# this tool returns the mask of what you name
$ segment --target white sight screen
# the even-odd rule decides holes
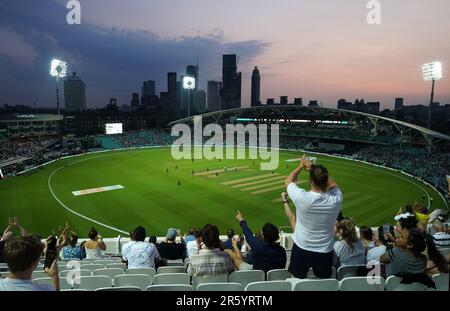
[[[123,134],[122,123],[111,123],[109,124],[105,124],[106,130],[106,134],[110,135],[113,134]]]

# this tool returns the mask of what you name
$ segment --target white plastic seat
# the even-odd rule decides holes
[[[153,268],[130,268],[125,271],[126,274],[146,274],[152,277],[155,276],[156,272],[157,271]]]
[[[415,282],[416,283],[406,284],[402,284],[401,282],[402,278],[395,276],[389,276],[386,280],[386,290],[389,291],[423,291],[427,290],[427,286],[423,284]]]
[[[244,287],[239,283],[227,282],[229,283],[203,283],[198,285],[196,289],[196,291],[219,291],[217,292],[223,291],[236,292],[245,290],[244,289]]]
[[[347,266],[339,267],[337,273],[338,279],[339,281],[345,278],[350,277],[357,277],[358,275],[358,270],[366,268],[366,266],[364,265],[354,265],[350,266]]]
[[[141,291],[141,288],[132,286],[124,286],[120,287],[111,287],[99,288],[94,291]]]
[[[153,279],[154,278],[146,274],[125,274],[123,275],[119,275],[115,277],[114,278],[114,286],[116,287],[131,286],[135,286],[141,288],[141,290],[145,290],[146,288],[152,284]]]
[[[340,283],[339,289],[342,291],[383,291],[385,283],[384,278],[377,276],[372,277],[352,277],[344,278]]]
[[[309,279],[317,279],[319,278],[315,276],[312,268],[310,268],[308,272],[307,277]],[[332,267],[332,274],[329,278],[337,279],[335,278],[337,278],[337,272],[335,267]]]
[[[166,285],[153,285],[146,288],[146,291],[193,291],[193,287],[191,285],[175,284],[170,285],[164,284]]]
[[[436,286],[436,290],[441,291],[449,291],[449,273],[443,273],[439,274],[436,274],[432,276],[432,280],[434,281]]]
[[[78,271],[72,270],[64,270],[59,272],[60,279],[61,278],[66,278],[69,273],[73,273],[73,275],[78,276],[91,276],[93,271],[87,270],[81,269],[83,270],[76,270]]]
[[[112,280],[115,276],[124,274],[124,272],[122,269],[118,268],[111,268],[107,269],[102,269],[94,270],[92,273],[93,276],[98,275],[109,276]]]
[[[188,274],[184,273],[165,273],[163,274],[159,274],[155,275],[153,279],[153,283],[154,285],[173,284],[184,284],[189,285],[190,283],[190,277]]]
[[[107,264],[106,267],[106,268],[110,269],[108,268],[118,268],[123,270],[124,272],[126,268],[126,267],[124,263],[109,263],[111,264]]]
[[[102,260],[95,260],[94,259],[93,264],[100,264],[106,266],[107,264],[118,263],[114,260],[107,259],[109,260],[100,259]]]
[[[172,273],[185,273],[186,271],[185,267],[183,266],[162,266],[157,269],[157,274]]]
[[[290,291],[292,290],[292,286],[290,282],[286,281],[263,281],[259,282],[254,282],[249,284],[245,287],[245,291]]]
[[[335,279],[304,279],[300,280],[299,278],[299,280],[293,287],[293,291],[338,291],[339,287],[339,283],[340,282]]]
[[[38,284],[42,284],[53,285],[50,277],[47,277],[43,278],[37,278],[32,280],[32,282]],[[59,282],[60,288],[60,290],[64,290],[71,289],[72,287],[72,285],[68,283],[66,279],[64,278],[60,278]]]
[[[211,275],[197,276],[193,276],[192,279],[192,285],[194,289],[200,284],[207,283],[223,283],[228,282],[228,275],[226,274],[220,274],[218,275]]]
[[[32,279],[43,278],[49,277],[47,273],[43,271],[39,271],[35,270],[36,271],[33,271],[32,275]]]
[[[182,259],[177,259],[175,260],[167,260],[167,265],[170,266],[184,266],[184,263]]]
[[[98,288],[109,287],[113,286],[112,285],[112,281],[110,277],[106,276],[87,276],[83,277],[75,278],[75,282],[73,286],[74,288],[78,288],[90,290],[92,291]]]
[[[264,271],[260,270],[250,270],[246,271],[236,271],[230,274],[229,277],[229,281],[231,282],[240,283],[244,288],[247,284],[255,282],[264,281],[265,279],[265,275]]]
[[[81,264],[81,269],[86,270],[95,271],[93,270],[104,269],[105,267],[105,266],[101,264],[84,264],[86,265]]]
[[[274,269],[267,272],[267,281],[283,281],[287,279],[288,278],[292,278],[292,274],[286,269]]]

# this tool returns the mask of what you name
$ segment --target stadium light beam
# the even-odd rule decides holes
[[[428,128],[431,129],[431,111],[434,99],[435,82],[436,80],[440,80],[442,77],[442,63],[437,61],[426,63],[422,66],[423,78],[426,81],[432,81],[432,87],[429,107],[428,112]]]
[[[53,59],[51,63],[50,70],[50,75],[56,78],[56,87],[57,107],[57,114],[60,115],[60,110],[59,89],[59,78],[63,78],[66,76],[67,72],[67,63],[63,61],[57,59]]]
[[[190,95],[191,90],[195,89],[196,81],[194,77],[187,76],[183,78],[183,89],[187,90],[188,92],[188,117],[192,116],[191,115],[191,108],[190,101],[191,93]]]

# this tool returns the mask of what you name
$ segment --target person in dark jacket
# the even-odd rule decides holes
[[[279,232],[277,227],[272,224],[267,223],[263,226],[261,231],[262,235],[262,240],[254,236],[246,221],[244,219],[241,213],[238,210],[236,218],[239,222],[246,240],[252,250],[253,270],[261,270],[266,273],[273,269],[285,269],[287,258],[285,249],[276,242],[279,238]]]

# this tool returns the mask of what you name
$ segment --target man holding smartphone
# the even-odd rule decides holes
[[[294,245],[292,251],[289,272],[297,278],[306,278],[309,270],[312,266],[315,276],[322,278],[331,278],[332,270],[334,235],[334,225],[338,215],[342,207],[343,196],[335,181],[328,174],[328,170],[321,165],[314,165],[310,159],[303,156],[299,166],[286,178],[285,183],[288,195],[296,207],[296,221],[290,220],[291,224],[296,226],[293,236]],[[303,170],[307,171],[309,174],[310,192],[298,187],[295,183],[299,174]],[[286,206],[288,201],[284,199],[282,203]]]

